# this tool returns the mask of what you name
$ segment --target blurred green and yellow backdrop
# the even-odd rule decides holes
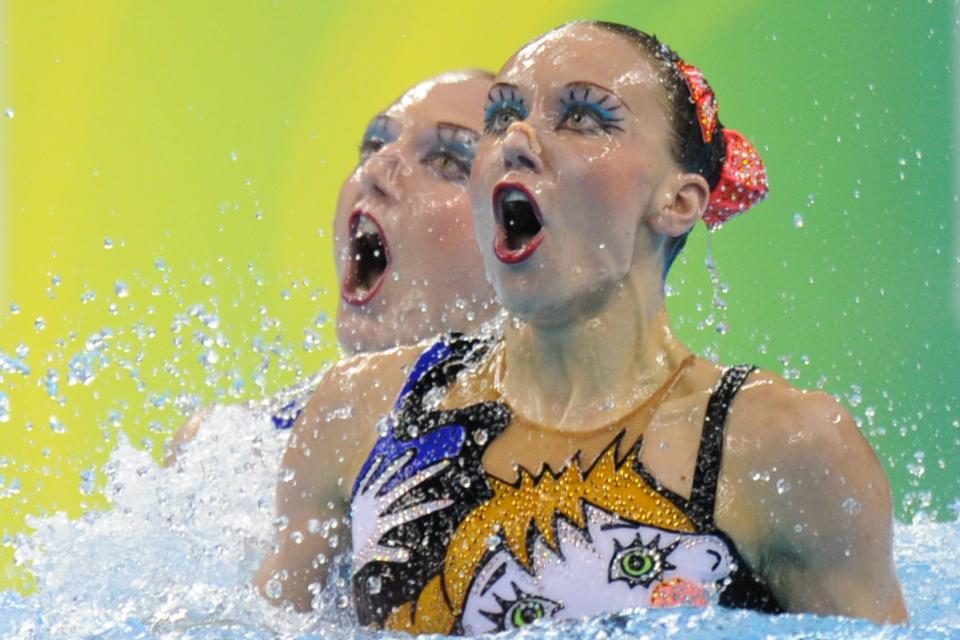
[[[954,0],[772,2],[765,0],[652,2],[636,0],[345,2],[289,1],[10,1],[0,2],[0,530],[0,588],[30,589],[29,571],[13,564],[13,549],[30,516],[104,508],[102,466],[121,437],[158,452],[191,403],[255,398],[289,384],[337,357],[331,322],[336,297],[329,228],[338,185],[355,164],[357,143],[367,120],[413,83],[442,70],[472,66],[495,69],[526,40],[569,19],[591,17],[625,22],[656,33],[704,71],[718,93],[724,123],[744,131],[758,144],[769,166],[773,193],[766,203],[710,238],[727,308],[717,310],[706,262],[707,233],[698,231],[671,277],[670,310],[684,340],[728,362],[749,361],[841,397],[860,421],[892,478],[898,517],[954,518],[960,495],[960,320],[958,315],[957,48],[959,10]]]

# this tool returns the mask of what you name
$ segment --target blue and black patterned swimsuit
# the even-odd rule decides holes
[[[495,342],[453,334],[433,345],[416,362],[391,414],[380,423],[382,435],[366,459],[353,488],[351,507],[354,561],[353,589],[358,618],[364,624],[406,631],[472,634],[517,628],[542,617],[573,617],[640,607],[718,604],[774,612],[782,610],[765,584],[754,575],[730,538],[716,528],[713,517],[727,411],[752,367],[727,368],[709,401],[690,499],[684,499],[660,485],[638,461],[640,442],[630,444],[618,459],[619,438],[586,470],[573,462],[557,472],[547,470],[536,476],[522,470],[516,483],[508,483],[487,474],[480,460],[488,446],[509,427],[514,417],[503,402],[485,401],[454,409],[438,409],[437,399],[461,372],[477,369]]]

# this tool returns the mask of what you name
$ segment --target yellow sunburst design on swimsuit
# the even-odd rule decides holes
[[[577,461],[568,464],[560,474],[554,474],[547,470],[537,478],[520,468],[518,481],[513,485],[488,476],[494,496],[469,514],[455,532],[448,546],[443,573],[429,582],[415,603],[408,603],[394,611],[385,624],[385,628],[416,633],[433,632],[451,633],[456,619],[460,616],[473,578],[493,542],[502,543],[523,567],[530,568],[531,562],[528,541],[535,538],[529,534],[534,529],[554,552],[559,552],[554,524],[557,517],[563,517],[584,530],[587,526],[583,505],[589,503],[628,520],[678,532],[695,533],[694,524],[676,505],[659,493],[635,469],[636,447],[618,464],[614,456],[620,438],[616,438],[607,448],[590,469],[583,471]]]

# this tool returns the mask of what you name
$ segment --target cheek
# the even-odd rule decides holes
[[[412,198],[398,222],[395,234],[394,252],[395,266],[400,271],[403,278],[441,277],[447,261],[468,250],[475,251],[469,198],[463,187],[452,184],[443,188],[433,188],[429,196]]]
[[[644,184],[644,177],[650,172],[643,160],[632,153],[625,153],[625,149],[621,148],[614,152],[609,152],[600,159],[587,163],[581,182],[583,189],[594,201],[597,208],[613,215],[614,219],[633,218],[644,206],[644,194],[649,192],[648,185]]]
[[[338,274],[342,275],[342,259],[349,247],[349,219],[356,204],[360,200],[361,192],[358,169],[342,185],[339,195],[333,222],[334,257]]]

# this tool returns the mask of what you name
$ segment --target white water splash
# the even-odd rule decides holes
[[[393,636],[363,630],[353,624],[344,563],[332,575],[340,576],[323,595],[320,612],[304,615],[267,606],[250,585],[251,576],[272,539],[273,489],[287,433],[274,430],[268,418],[239,408],[217,408],[173,469],[158,469],[149,456],[124,443],[113,453],[107,471],[107,494],[115,506],[111,511],[91,513],[76,521],[61,515],[30,520],[37,533],[18,542],[17,560],[29,565],[38,579],[38,594],[25,598],[12,593],[0,594],[0,638],[71,638],[95,636],[109,638],[385,638]],[[536,625],[514,635],[529,640],[553,640],[561,638],[682,638],[686,639],[837,638],[956,638],[960,623],[960,569],[953,558],[960,545],[960,523],[923,523],[896,527],[896,559],[913,622],[910,627],[884,627],[861,621],[800,615],[771,617],[751,612],[715,608],[636,611],[578,621]]]

